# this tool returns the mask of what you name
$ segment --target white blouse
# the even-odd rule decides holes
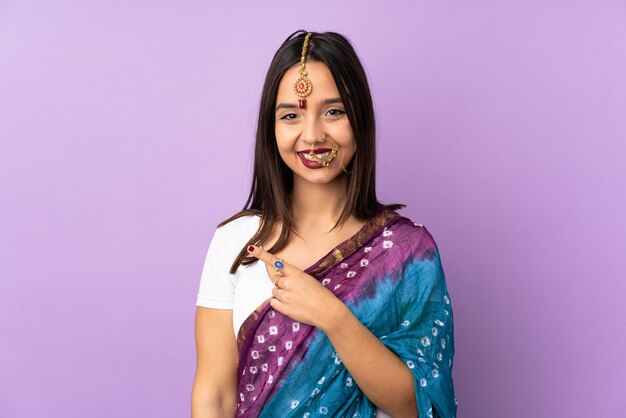
[[[264,263],[260,261],[248,266],[241,265],[235,274],[229,274],[230,267],[237,255],[247,242],[256,232],[259,226],[260,216],[251,215],[238,218],[216,229],[208,249],[202,273],[197,297],[196,306],[220,309],[233,309],[233,330],[236,337],[241,326],[245,320],[259,305],[272,296],[273,283],[268,274]]]

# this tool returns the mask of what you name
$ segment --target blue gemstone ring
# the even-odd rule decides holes
[[[280,271],[280,270],[284,269],[284,260],[280,259],[278,259],[273,262],[276,271]]]

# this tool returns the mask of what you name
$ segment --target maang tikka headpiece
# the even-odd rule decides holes
[[[299,108],[306,108],[306,101],[305,97],[309,95],[312,90],[312,86],[311,82],[308,78],[305,66],[306,51],[311,34],[309,31],[305,37],[304,42],[302,47],[301,62],[301,67],[299,71],[300,74],[293,86],[295,94],[300,97],[299,101]]]

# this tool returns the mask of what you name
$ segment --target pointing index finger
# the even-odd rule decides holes
[[[280,263],[277,267],[274,262],[282,263],[282,267],[287,270],[288,264],[272,254],[256,246],[250,245],[248,248],[248,252],[274,269],[281,267]]]

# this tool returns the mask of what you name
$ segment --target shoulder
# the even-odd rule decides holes
[[[405,216],[399,215],[395,221],[387,228],[392,231],[395,240],[404,243],[407,248],[411,248],[416,251],[421,253],[426,252],[434,252],[438,251],[436,242],[432,234],[424,224],[415,221]]]
[[[235,235],[243,233],[247,233],[250,231],[255,232],[258,228],[260,219],[260,215],[245,215],[237,218],[217,228],[216,232],[220,230],[220,234],[225,235]]]
[[[244,215],[216,228],[214,234],[213,240],[224,246],[233,247],[241,247],[255,234],[259,226],[260,217],[257,215]]]

